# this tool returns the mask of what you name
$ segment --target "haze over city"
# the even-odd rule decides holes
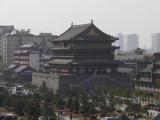
[[[0,0],[0,120],[160,120],[160,0]]]
[[[13,24],[17,28],[28,28],[32,30],[32,32],[37,34],[40,32],[51,32],[58,35],[65,31],[69,27],[71,23],[78,24],[89,22],[92,18],[95,24],[100,27],[103,31],[109,34],[114,35],[120,32],[126,34],[131,33],[135,33],[139,34],[140,38],[140,47],[144,48],[145,47],[150,48],[151,33],[160,32],[159,22],[160,20],[160,7],[159,9],[160,1],[158,0],[98,0],[57,0],[0,0],[0,11],[1,17],[0,21],[1,25],[8,25]]]

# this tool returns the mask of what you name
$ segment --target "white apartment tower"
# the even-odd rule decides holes
[[[138,46],[139,42],[139,36],[136,34],[129,34],[125,36],[125,51],[131,51],[137,49],[139,45]]]
[[[151,41],[152,40],[151,44],[151,48],[155,54],[155,52],[160,52],[160,33],[152,33]]]

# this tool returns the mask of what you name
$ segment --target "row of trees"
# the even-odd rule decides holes
[[[45,120],[49,120],[51,118],[56,119],[54,109],[64,109],[66,108],[71,110],[72,112],[76,113],[80,113],[84,116],[85,120],[88,116],[89,117],[93,118],[96,114],[103,116],[109,116],[110,114],[115,112],[115,107],[117,103],[121,104],[122,100],[121,99],[117,99],[117,96],[122,96],[126,98],[130,98],[130,90],[128,89],[119,88],[105,87],[100,87],[96,88],[95,93],[94,95],[88,95],[83,89],[75,90],[71,90],[69,96],[65,97],[62,97],[57,94],[53,94],[53,91],[46,88],[45,84],[40,88],[38,89],[31,85],[27,85],[26,88],[27,88],[31,91],[34,91],[34,94],[29,96],[20,96],[10,95],[0,96],[0,106],[5,107],[12,110],[21,116],[27,116],[29,120],[34,120],[38,119],[38,117],[42,116]],[[133,112],[133,113],[137,111],[140,112],[141,110],[140,105],[128,103],[128,106],[127,111],[129,112]]]
[[[43,87],[39,88],[41,89],[36,90],[35,94],[28,96],[9,95],[1,95],[0,98],[0,106],[3,107],[4,107],[14,112],[20,116],[27,116],[28,120],[36,120],[41,116],[42,116],[44,120],[49,120],[50,118],[55,119],[56,119],[55,113],[54,110],[54,95],[52,91],[43,86]]]

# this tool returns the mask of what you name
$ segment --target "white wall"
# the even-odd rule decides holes
[[[42,86],[45,81],[45,84],[48,88],[53,90],[55,94],[59,87],[59,77],[58,76],[54,76],[53,74],[44,73],[40,73],[34,72],[32,75],[32,84],[37,86],[38,87]]]
[[[31,67],[38,71],[40,70],[40,53],[37,51],[33,52],[31,52],[29,56],[29,63],[30,67]]]
[[[152,50],[155,52],[160,52],[160,33],[153,33],[152,36]]]

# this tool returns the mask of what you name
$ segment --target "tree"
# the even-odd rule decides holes
[[[52,119],[56,119],[56,116],[54,110],[54,103],[53,105],[55,97],[52,90],[47,88],[45,84],[45,82],[41,88],[41,94],[40,94],[42,106],[41,109],[42,109],[42,113],[44,120],[48,120],[52,118]]]
[[[138,116],[141,111],[142,110],[140,104],[132,103],[134,104],[129,104],[127,108],[127,110],[130,114],[131,112],[131,116],[137,117],[136,113],[138,113]]]
[[[67,104],[67,108],[72,109],[73,109],[73,100],[71,96],[68,98]]]
[[[41,110],[40,105],[38,101],[34,99],[29,99],[27,102],[26,106],[26,110],[27,114],[29,120],[38,120],[38,118],[41,114]]]
[[[89,115],[89,110],[90,106],[89,105],[88,98],[85,94],[84,96],[81,96],[81,100],[82,106],[81,113],[83,114],[84,118],[84,120],[87,120],[87,118]]]
[[[126,116],[128,115],[122,114],[119,118],[119,120],[131,120]]]
[[[55,105],[56,103],[56,107],[60,109],[63,109],[65,106],[65,101],[61,99],[57,99]]]
[[[50,120],[50,118],[55,119],[56,119],[56,117],[53,107],[54,106],[49,103],[45,101],[44,101],[42,109],[42,113],[44,120]]]
[[[15,100],[14,96],[5,96],[4,100],[3,101],[2,106],[9,108],[13,106],[15,104]]]
[[[24,99],[22,98],[17,98],[14,105],[14,109],[17,114],[21,116],[24,115],[25,106],[26,104]]]
[[[129,104],[127,108],[127,111],[130,112],[139,113],[141,110],[141,105],[140,104],[132,103],[134,104]]]
[[[76,97],[73,102],[73,107],[74,111],[79,113],[80,109],[80,103],[78,97]]]

